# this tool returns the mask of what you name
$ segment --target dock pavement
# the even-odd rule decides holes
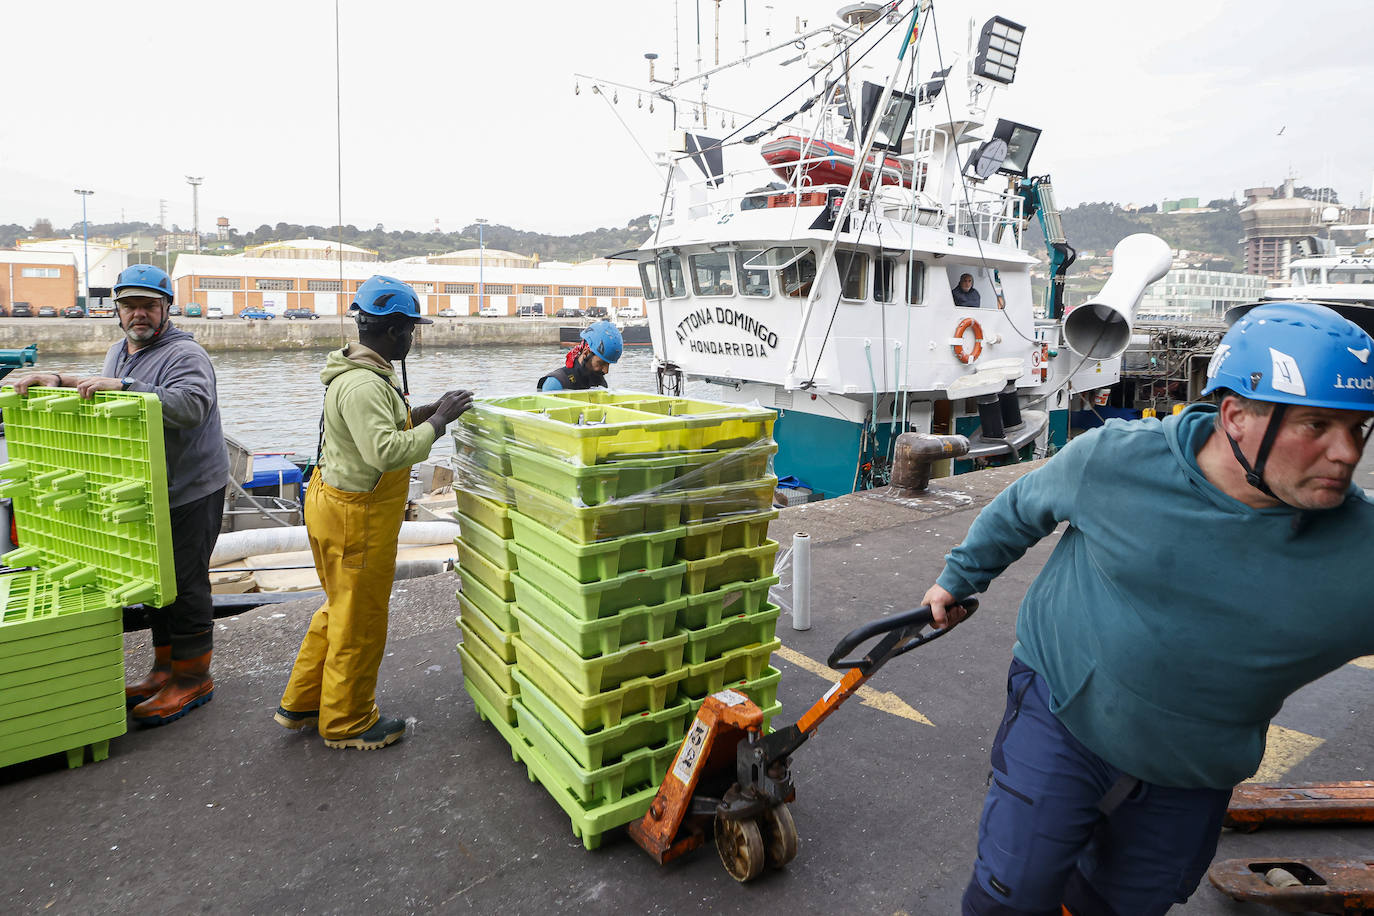
[[[476,712],[460,681],[454,574],[396,583],[378,697],[384,713],[408,718],[406,739],[377,753],[328,750],[314,731],[289,732],[271,719],[314,602],[272,605],[217,622],[214,702],[165,727],[133,730],[112,742],[109,760],[68,771],[61,756],[0,769],[0,897],[7,913],[625,913],[954,914],[969,874],[1019,600],[1058,539],[1053,534],[992,584],[976,617],[938,642],[897,659],[822,726],[793,759],[800,854],[786,869],[741,886],[726,874],[710,846],[661,868],[616,829],[591,853],[573,836],[568,818]],[[1029,467],[1024,465],[937,481],[923,499],[890,500],[872,492],[786,509],[771,532],[786,547],[797,530],[813,537],[812,629],[795,631],[786,612],[779,622],[780,722],[791,722],[836,679],[822,662],[846,631],[878,616],[914,606],[981,508]],[[1304,689],[1281,711],[1264,772],[1275,779],[1323,781],[1365,778],[1374,753],[1374,669],[1353,663]],[[1312,829],[1223,835],[1221,857],[1337,856],[1374,860],[1374,830]],[[1272,912],[1226,900],[1205,883],[1179,912],[1194,916]],[[126,634],[130,669],[148,664],[147,633]],[[1374,487],[1368,458],[1357,481]]]

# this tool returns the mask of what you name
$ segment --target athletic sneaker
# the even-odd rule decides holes
[[[337,749],[354,748],[365,750],[376,750],[400,740],[405,735],[406,725],[404,719],[380,718],[375,724],[363,733],[348,738],[338,739],[323,739],[326,746]]]

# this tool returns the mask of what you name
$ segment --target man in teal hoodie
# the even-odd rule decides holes
[[[978,858],[963,903],[964,914],[1055,914],[1139,916],[1162,913],[1191,895],[1213,855],[1231,789],[1261,764],[1269,722],[1290,693],[1356,657],[1374,652],[1374,568],[1360,554],[1374,539],[1374,506],[1352,482],[1374,411],[1374,343],[1363,330],[1321,305],[1284,303],[1255,307],[1229,330],[1208,367],[1207,393],[1218,392],[1219,405],[1199,404],[1163,421],[1116,421],[1077,438],[1047,464],[1017,481],[981,512],[925,597],[941,626],[963,619],[958,600],[976,593],[1063,521],[1069,525],[1020,605],[1005,715],[994,741],[992,778],[979,829]]]

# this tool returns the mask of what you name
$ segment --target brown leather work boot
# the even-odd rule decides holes
[[[170,645],[154,646],[154,660],[152,668],[146,676],[139,681],[125,684],[126,707],[131,707],[143,702],[156,694],[171,677],[171,649]]]
[[[135,722],[141,725],[161,725],[179,718],[191,710],[208,702],[213,696],[214,685],[209,673],[212,653],[207,652],[199,657],[183,660],[171,659],[171,677],[156,695],[133,708],[132,715]]]

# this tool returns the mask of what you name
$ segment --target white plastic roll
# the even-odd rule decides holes
[[[793,567],[793,603],[792,626],[794,630],[807,630],[811,628],[811,595],[810,590],[811,570],[809,533],[794,533],[792,557]]]

